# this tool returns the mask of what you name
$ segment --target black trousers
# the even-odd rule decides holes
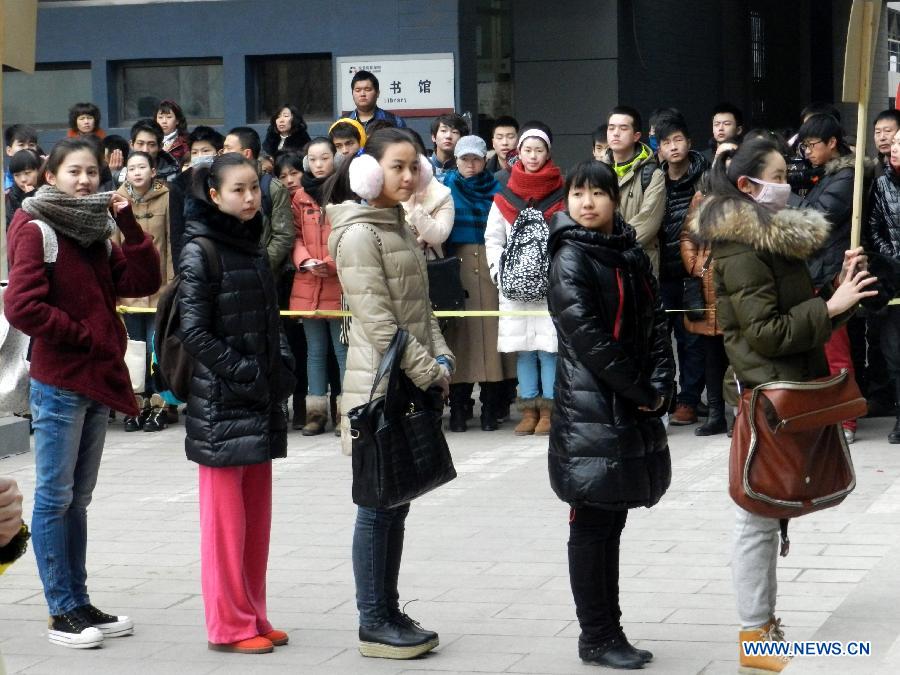
[[[723,336],[704,336],[703,340],[706,346],[705,375],[708,403],[711,410],[715,409],[724,413],[723,381],[729,362],[725,349]]]
[[[614,511],[580,506],[570,510],[570,534],[568,544],[568,553],[570,581],[581,631],[578,648],[584,649],[599,646],[605,641],[618,637],[621,630],[621,610],[619,602],[619,562],[620,538],[626,522],[627,511]]]

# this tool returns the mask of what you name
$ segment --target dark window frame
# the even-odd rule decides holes
[[[334,99],[334,77],[335,59],[333,53],[319,52],[310,53],[286,53],[251,55],[245,56],[246,72],[246,119],[249,124],[268,124],[275,110],[268,110],[267,106],[279,106],[286,102],[299,106],[306,123],[330,121],[335,118]],[[319,100],[314,97],[303,101],[289,95],[275,98],[267,102],[261,70],[267,64],[273,64],[277,62],[295,62],[299,63],[304,61],[316,61],[318,66],[323,66],[326,60],[328,64],[328,75],[318,79],[327,89],[321,100],[323,106],[321,110],[310,111],[309,100]]]
[[[109,72],[108,81],[110,85],[110,118],[115,121],[115,127],[129,127],[143,117],[125,118],[122,108],[125,101],[125,71],[130,68],[178,67],[193,66],[219,66],[222,70],[222,117],[200,117],[185,111],[190,128],[197,125],[220,126],[224,124],[225,112],[225,80],[224,61],[221,56],[211,56],[207,57],[170,58],[158,59],[132,59],[112,61],[108,62]],[[181,104],[177,97],[172,93],[171,97]]]

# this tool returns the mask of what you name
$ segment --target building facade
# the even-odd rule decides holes
[[[37,48],[38,73],[33,76],[12,72],[5,75],[4,122],[30,122],[40,127],[44,144],[64,134],[69,104],[90,99],[101,108],[104,128],[121,133],[137,118],[152,115],[160,98],[173,98],[183,106],[191,124],[206,123],[225,128],[249,123],[263,130],[270,115],[286,101],[300,106],[313,134],[324,132],[341,111],[341,94],[349,75],[337,68],[348,57],[391,57],[414,74],[419,54],[450,57],[450,80],[441,80],[458,112],[469,113],[478,132],[487,134],[493,116],[510,113],[520,120],[541,119],[554,129],[556,158],[564,165],[589,155],[590,134],[617,102],[636,106],[647,118],[653,108],[673,106],[682,110],[694,130],[695,146],[706,143],[711,108],[720,101],[731,101],[746,111],[747,127],[796,128],[800,109],[811,100],[839,101],[850,0],[699,0],[687,3],[676,0],[400,0],[345,5],[319,0],[44,0],[39,5]],[[887,16],[882,21],[871,106],[873,114],[889,103]],[[417,117],[414,110],[408,120],[428,140],[429,115]],[[855,126],[855,106],[843,106],[843,121],[851,133]],[[390,95],[382,81],[382,102]]]

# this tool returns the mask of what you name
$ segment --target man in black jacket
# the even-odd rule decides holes
[[[659,233],[660,249],[660,292],[666,310],[683,310],[683,280],[687,275],[680,253],[680,235],[687,211],[697,189],[697,183],[708,165],[702,154],[691,149],[691,140],[687,126],[681,114],[673,109],[671,114],[664,115],[656,123],[655,130],[659,143],[658,153],[666,185],[666,205]],[[669,420],[673,426],[697,423],[697,411],[705,380],[705,360],[704,343],[701,336],[685,331],[682,313],[670,313],[668,317],[669,331],[675,333],[678,360],[679,388],[675,412]]]

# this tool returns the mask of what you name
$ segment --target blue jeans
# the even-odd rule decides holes
[[[353,539],[352,555],[360,625],[369,628],[380,624],[399,612],[398,580],[404,540],[405,522],[410,506],[406,504],[393,509],[372,508],[359,506],[358,510]]]
[[[153,385],[150,368],[150,360],[153,336],[155,331],[155,314],[149,313],[139,313],[135,314],[124,314],[124,320],[129,339],[146,342],[146,364],[145,393],[149,395],[155,392]]]
[[[33,417],[36,479],[33,515],[31,525],[33,546],[40,576],[51,615],[60,615],[89,603],[86,584],[87,511],[97,479],[108,422],[109,408],[80,394],[31,379],[30,406]]]
[[[683,322],[684,314],[680,312],[668,314],[669,334],[674,330],[677,352],[679,387],[677,402],[696,407],[700,402],[705,382],[705,344],[703,336],[687,332]],[[665,309],[683,309],[683,280],[665,280],[660,283],[661,298]]]
[[[330,336],[340,373],[340,382],[344,378],[348,347],[340,341],[341,320],[331,319],[304,320],[303,325],[307,343],[307,363],[308,391],[310,396],[326,396],[328,383],[328,341]]]
[[[519,398],[524,399],[531,399],[541,397],[549,400],[553,400],[556,365],[556,354],[543,351],[517,352],[517,374],[519,386]]]

